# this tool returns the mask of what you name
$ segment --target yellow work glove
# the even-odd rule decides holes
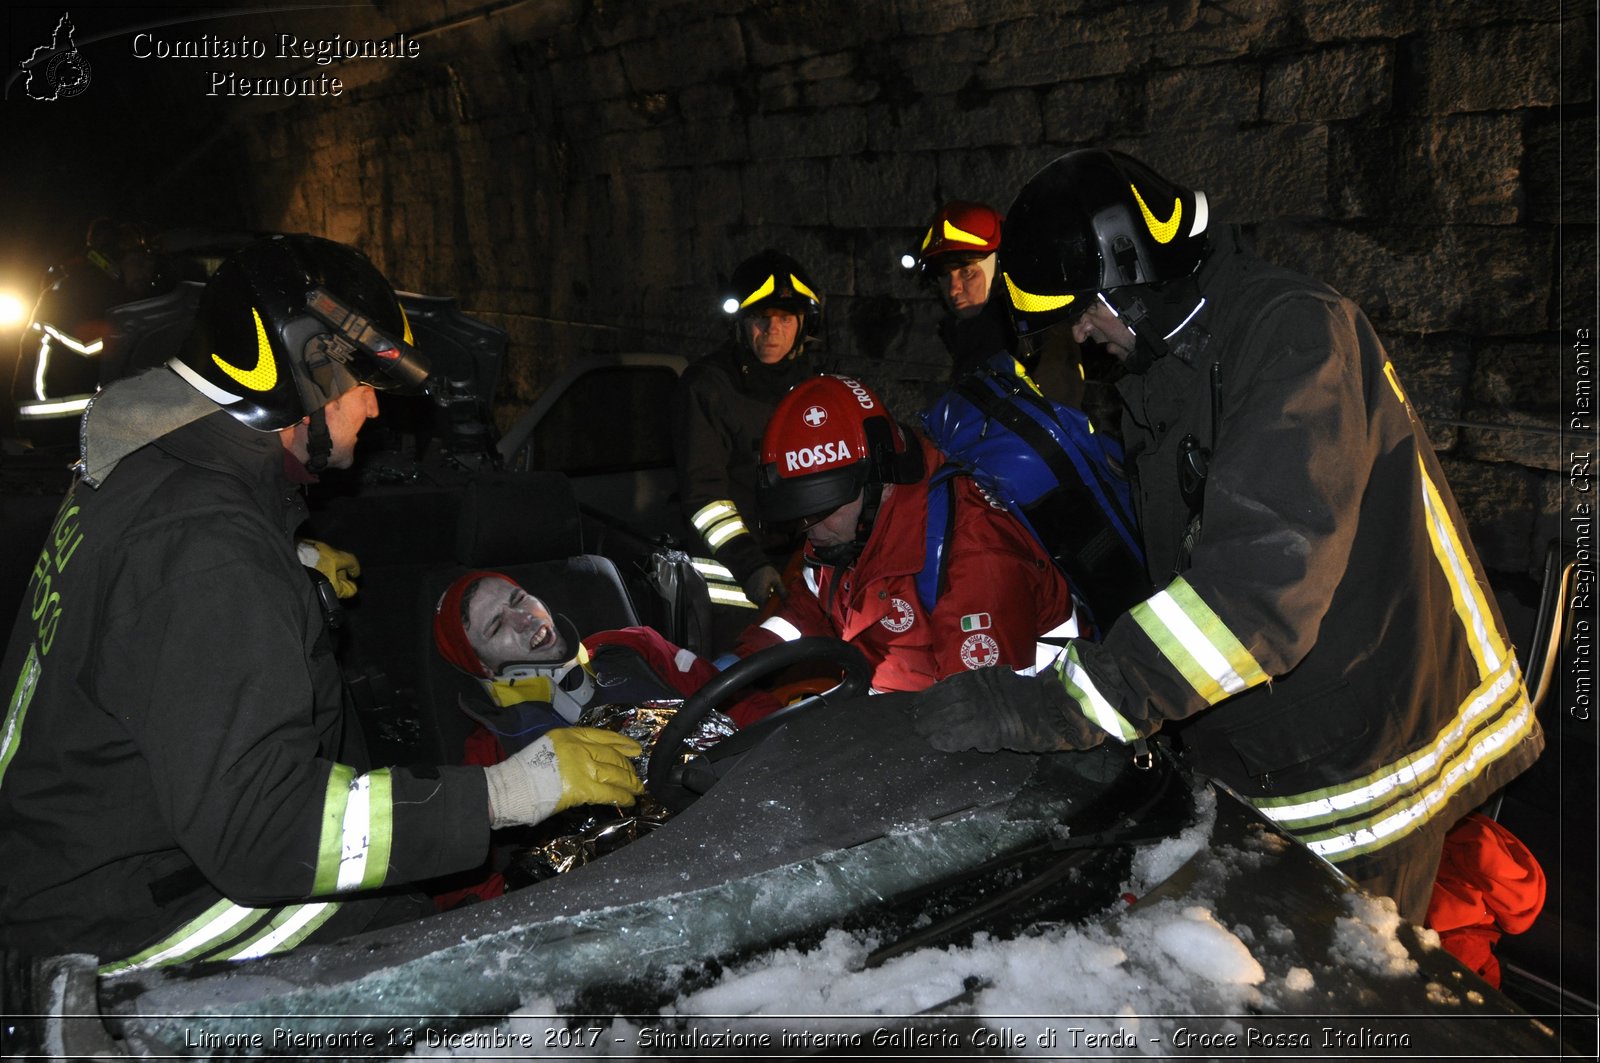
[[[631,806],[644,790],[629,759],[642,753],[639,743],[611,731],[580,726],[552,729],[506,761],[485,768],[489,798],[490,826],[496,828],[537,823],[564,809],[585,804],[606,804]]]
[[[297,552],[302,565],[316,570],[326,577],[333,586],[338,598],[343,599],[351,597],[358,592],[354,579],[360,575],[361,569],[359,561],[353,554],[337,549],[317,540],[303,539],[297,543]]]

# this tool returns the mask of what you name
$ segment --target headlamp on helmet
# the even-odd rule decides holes
[[[738,321],[748,315],[768,309],[779,309],[795,314],[803,319],[801,339],[815,335],[820,326],[823,302],[806,270],[791,256],[769,249],[742,261],[733,271],[731,289],[721,303],[724,312]]]
[[[952,265],[958,262],[983,259],[1000,248],[1003,222],[1001,215],[987,204],[970,201],[955,200],[940,207],[924,236],[916,254],[907,253],[901,257],[902,265],[908,269],[916,269],[924,281],[933,282]]]

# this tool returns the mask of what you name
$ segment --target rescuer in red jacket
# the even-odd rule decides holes
[[[788,597],[772,617],[742,633],[736,652],[744,656],[777,643],[814,635],[834,636],[855,644],[874,666],[874,691],[920,691],[946,675],[999,665],[1030,673],[1059,649],[1047,640],[1081,635],[1068,582],[1030,533],[968,477],[958,476],[948,529],[944,529],[939,596],[930,604],[919,600],[915,582],[927,559],[927,478],[945,459],[928,440],[895,422],[879,398],[856,379],[823,375],[798,384],[776,407],[764,436],[755,504],[763,522],[795,522],[805,532],[804,567],[788,588]]]

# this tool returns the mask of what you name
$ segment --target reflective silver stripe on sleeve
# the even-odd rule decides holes
[[[1057,675],[1069,695],[1075,700],[1086,717],[1113,737],[1125,742],[1131,742],[1139,737],[1138,732],[1129,721],[1120,715],[1098,689],[1078,658],[1077,644],[1070,644],[1065,657],[1061,658],[1056,666]]]
[[[715,579],[730,582],[733,578],[732,572],[720,563],[708,558],[695,557],[691,559],[692,565],[701,575],[709,580]]]
[[[742,587],[734,578],[730,570],[712,559],[696,557],[691,559],[692,565],[705,581],[709,598],[713,604],[723,606],[754,609],[758,606],[749,600]]]
[[[1171,665],[1178,670],[1209,706],[1269,678],[1253,656],[1182,576],[1177,578],[1165,589],[1133,607],[1130,614]]]
[[[318,896],[341,891],[373,888],[385,882],[392,841],[393,817],[392,779],[388,768],[359,775],[348,765],[335,764],[330,772],[324,804],[321,836],[312,890]]]
[[[773,616],[762,622],[760,627],[776,635],[785,642],[792,642],[802,637],[801,633],[795,625],[781,616]]]
[[[215,960],[246,960],[292,949],[303,941],[329,920],[342,907],[336,902],[322,902],[294,906],[281,912],[264,931],[235,949],[216,955]]]
[[[35,641],[30,646],[9,704],[0,738],[0,783],[3,783],[6,770],[17,750],[21,732],[42,668],[38,653],[38,645]]]
[[[1034,663],[1031,667],[1018,670],[1019,674],[1034,675],[1052,668],[1065,651],[1069,641],[1080,634],[1076,611],[1060,624],[1036,637]]]
[[[86,344],[48,324],[41,324],[42,331],[78,354],[88,356],[96,355],[102,352],[104,344],[102,340],[95,340]]]
[[[752,603],[740,588],[732,586],[721,586],[708,584],[708,595],[714,604],[743,608],[754,609],[758,607]]]
[[[691,523],[714,551],[731,539],[742,534],[748,534],[748,529],[732,500],[716,500],[704,506],[691,517]]]
[[[192,958],[240,935],[269,915],[272,910],[243,907],[222,899],[156,944],[129,958],[105,964],[99,968],[99,974],[106,975],[175,963]]]

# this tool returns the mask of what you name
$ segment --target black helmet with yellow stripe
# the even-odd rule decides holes
[[[408,321],[391,286],[373,264],[355,248],[306,234],[287,234],[254,241],[231,256],[216,270],[202,295],[196,319],[179,353],[167,364],[185,380],[245,425],[261,431],[281,430],[315,414],[340,395],[361,383],[389,390],[421,387],[428,375],[428,362],[414,347]]]
[[[816,334],[821,324],[823,301],[808,273],[795,259],[777,250],[767,249],[744,260],[733,271],[730,290],[724,298],[722,309],[737,321],[765,309],[781,309],[800,316],[802,320],[795,349],[796,354],[804,340]]]
[[[1104,149],[1084,149],[1059,157],[1030,178],[1009,207],[998,269],[1016,327],[1021,337],[1075,317],[1103,297],[1158,355],[1166,353],[1167,328],[1184,320],[1181,313],[1194,310],[1198,298],[1182,282],[1193,276],[1208,254],[1208,205],[1205,193],[1176,185],[1129,155]]]

